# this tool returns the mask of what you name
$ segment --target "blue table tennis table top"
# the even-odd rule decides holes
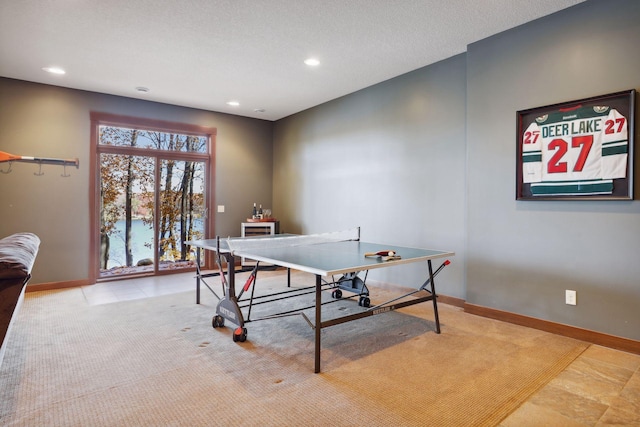
[[[454,252],[424,249],[365,242],[353,240],[345,241],[327,242],[303,245],[238,249],[232,253],[236,256],[240,256],[262,262],[322,276],[328,276],[358,271],[362,271],[453,256]],[[203,240],[184,242],[195,247],[216,251],[218,247],[217,243],[218,239],[207,239]],[[374,253],[388,250],[393,251],[402,258],[393,260],[385,260],[381,257],[365,257],[365,253]],[[220,238],[220,252],[231,252],[227,239]],[[282,235],[276,235],[280,240],[287,237]]]

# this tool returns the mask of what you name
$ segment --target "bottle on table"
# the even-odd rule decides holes
[[[255,202],[253,205],[253,209],[252,218],[255,219],[259,216],[258,215],[257,205]]]

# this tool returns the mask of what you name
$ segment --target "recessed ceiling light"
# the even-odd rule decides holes
[[[321,63],[320,62],[318,59],[314,58],[309,58],[305,60],[304,63],[309,66],[317,66]]]
[[[45,67],[41,69],[49,73],[61,75],[66,74],[65,70],[59,67]]]
[[[135,88],[136,91],[142,93],[146,93],[150,91],[150,89],[146,87],[145,87],[140,86]]]
[[[227,104],[228,105],[232,106],[236,107],[234,106],[238,106],[241,104],[237,101],[228,101]]]

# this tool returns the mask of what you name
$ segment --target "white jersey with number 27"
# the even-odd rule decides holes
[[[613,188],[612,179],[626,178],[628,148],[627,119],[616,110],[606,106],[578,107],[568,110],[561,110],[536,118],[524,132],[522,149],[523,183],[531,183],[532,195],[591,194],[602,194],[611,193]]]

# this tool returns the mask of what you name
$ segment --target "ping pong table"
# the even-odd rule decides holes
[[[440,334],[440,328],[434,278],[449,262],[448,258],[434,271],[432,260],[454,256],[453,252],[405,247],[364,242],[360,241],[360,229],[356,228],[342,232],[307,235],[279,235],[245,238],[219,238],[185,242],[197,250],[196,303],[200,304],[200,288],[203,283],[219,300],[211,323],[214,328],[224,327],[225,320],[237,325],[232,336],[235,342],[244,342],[247,337],[246,323],[296,314],[301,314],[315,332],[315,374],[321,371],[321,330],[328,327],[391,311],[429,301],[433,304],[436,333]],[[369,270],[416,262],[426,262],[428,273],[426,280],[415,290],[372,307],[365,279]],[[287,268],[288,285],[286,290],[255,297],[255,281],[261,262]],[[314,306],[296,308],[257,319],[250,319],[253,304],[275,301],[298,296],[302,293],[316,293]],[[361,311],[325,320],[322,316],[322,305],[346,299],[356,298]],[[236,288],[235,256],[249,258],[257,262],[243,287]],[[290,269],[315,274],[315,285],[304,288],[290,288]],[[218,272],[204,273],[201,269],[201,250],[214,251]],[[205,279],[219,275],[222,286],[222,295],[218,295]],[[303,310],[315,308],[314,322],[306,316]],[[385,251],[393,251],[396,256],[391,259],[376,254]],[[322,293],[330,290],[332,299],[323,302]],[[244,295],[254,285],[249,298]],[[350,292],[350,296],[344,296],[343,291]],[[223,258],[227,262],[225,273]]]

